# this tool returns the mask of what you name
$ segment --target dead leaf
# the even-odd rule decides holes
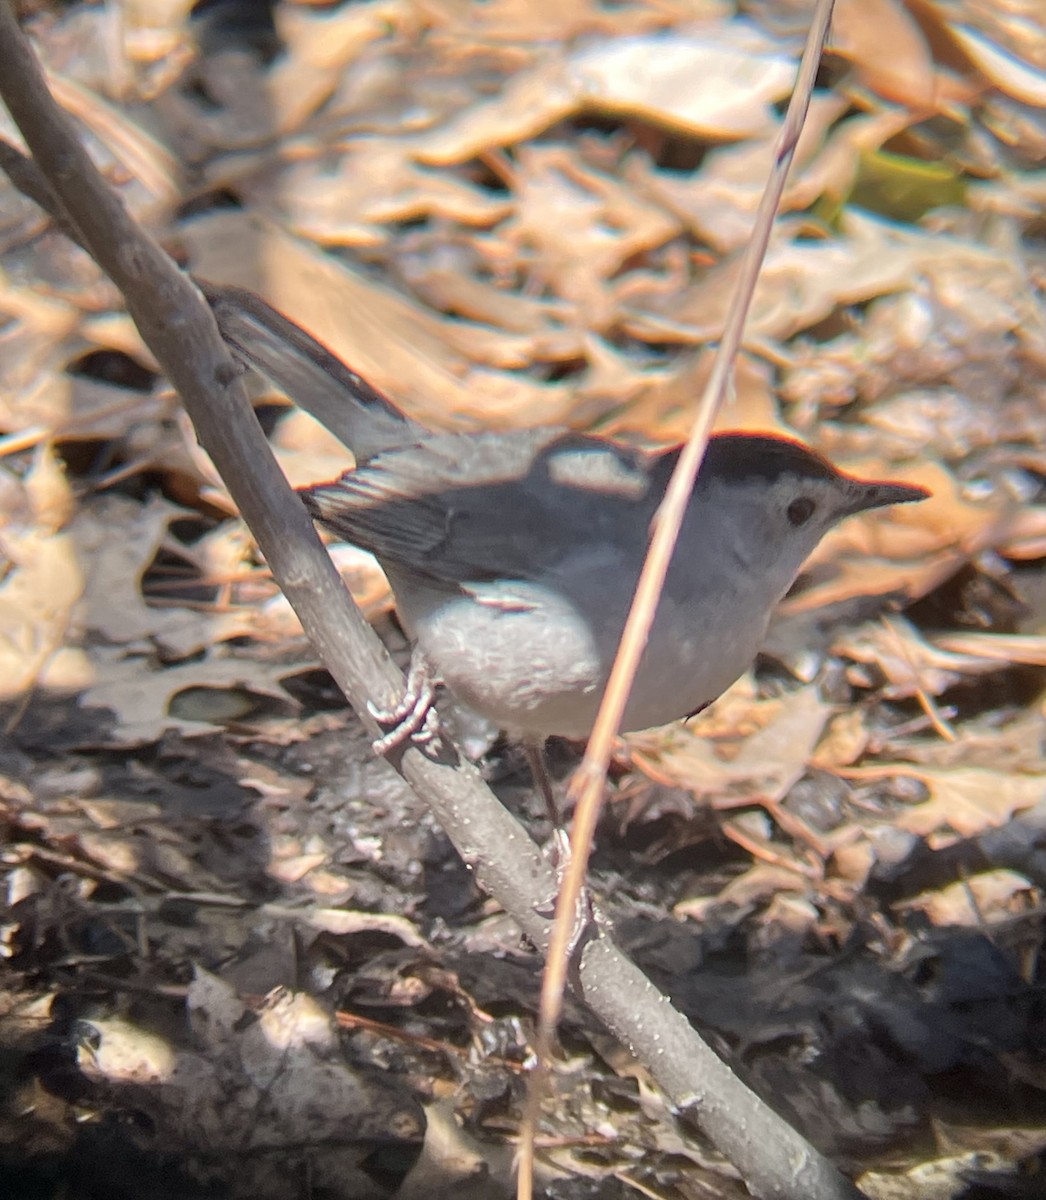
[[[1019,774],[1006,771],[1004,767],[994,770],[974,767],[932,768],[896,763],[864,767],[839,769],[844,778],[866,781],[896,776],[915,778],[930,790],[930,800],[895,813],[893,820],[898,827],[923,837],[951,832],[956,835],[969,838],[1002,825],[1018,812],[1034,807],[1041,802],[1046,786],[1046,773]]]
[[[885,695],[891,698],[907,698],[921,690],[937,697],[964,678],[977,676],[997,670],[997,661],[985,656],[950,652],[920,637],[914,627],[901,616],[883,617],[879,623],[869,623],[852,630],[845,630],[833,646],[833,652],[858,662],[873,664],[886,680]]]
[[[970,25],[959,23],[949,23],[948,27],[953,37],[981,73],[1001,90],[1021,101],[1034,107],[1046,107],[1046,72],[1040,66],[1017,57],[1012,50],[993,41],[982,32]]]
[[[731,761],[724,761],[715,747],[683,725],[654,733],[627,734],[626,740],[635,764],[660,782],[690,789],[698,799],[705,798],[720,805],[727,801],[742,804],[757,804],[781,800],[804,772],[830,712],[813,687],[802,688],[774,702],[775,716],[763,727],[746,738]]]
[[[1011,921],[1014,917],[1026,912],[1038,903],[1037,890],[1027,878],[1013,871],[1000,869],[976,874],[936,890],[923,893],[906,902],[903,908],[923,913],[935,927],[960,926],[978,928]]]
[[[0,697],[10,699],[37,685],[73,690],[84,684],[90,672],[81,650],[64,646],[72,631],[75,612],[86,585],[73,536],[48,532],[44,529],[20,535],[10,530],[4,533],[3,545],[12,567],[0,581]]]
[[[916,21],[897,0],[840,0],[833,15],[832,34],[832,50],[853,62],[859,79],[864,85],[888,99],[918,110],[934,111],[938,100],[939,79],[930,49]]]
[[[294,703],[280,685],[280,679],[298,673],[310,664],[296,663],[277,664],[217,659],[155,669],[148,659],[126,655],[116,650],[92,653],[95,675],[92,684],[81,694],[80,703],[86,707],[109,709],[117,720],[109,735],[111,744],[129,746],[148,744],[170,730],[180,730],[187,736],[209,733],[218,726],[206,719],[192,720],[172,715],[171,706],[175,697],[189,689],[238,689],[276,698],[289,705]]]

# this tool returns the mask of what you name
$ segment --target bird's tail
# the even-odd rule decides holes
[[[360,463],[387,449],[416,441],[425,431],[392,404],[390,400],[342,362],[313,337],[250,291],[235,287],[214,285],[197,280],[213,311],[223,337],[240,361],[264,375],[347,446]]]

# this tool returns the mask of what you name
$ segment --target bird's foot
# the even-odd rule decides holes
[[[404,694],[394,707],[385,710],[368,701],[368,712],[385,732],[373,741],[372,747],[376,755],[383,756],[410,741],[422,746],[428,745],[439,736],[439,717],[433,705],[435,682],[426,660],[417,652],[412,656]]]
[[[573,857],[569,834],[562,826],[557,825],[553,830],[552,836],[544,851],[549,858],[556,878],[556,892],[546,900],[534,907],[538,915],[550,918],[555,914],[557,898],[571,867]],[[596,916],[595,906],[591,891],[586,881],[582,886],[574,910],[572,924],[567,945],[567,954],[572,974],[576,966],[577,951],[591,938]]]
[[[538,915],[548,918],[554,917],[558,895],[570,870],[573,856],[569,833],[565,827],[555,798],[546,760],[543,741],[526,740],[523,745],[535,786],[543,798],[551,828],[551,835],[543,850],[555,874],[556,888],[553,894],[534,906]],[[568,946],[568,954],[572,962],[577,950],[587,938],[587,933],[593,923],[595,908],[590,889],[585,882],[578,896]]]

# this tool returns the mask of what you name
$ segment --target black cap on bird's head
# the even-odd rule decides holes
[[[826,484],[837,484],[838,499],[834,514],[835,521],[866,510],[925,499],[930,492],[919,486],[877,481],[864,481],[846,475],[835,468],[829,461],[799,442],[786,438],[760,434],[726,433],[711,436],[701,470],[701,475],[726,484],[762,483],[772,486],[785,478],[801,491],[804,480],[821,489]],[[805,506],[799,505],[795,511],[800,514]]]
[[[709,440],[701,470],[710,472],[724,482],[740,482],[760,480],[769,483],[786,474],[824,480],[837,478],[840,474],[829,461],[799,442],[788,438],[763,434],[730,432],[713,435]]]

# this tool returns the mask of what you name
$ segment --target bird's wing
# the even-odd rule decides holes
[[[454,587],[494,580],[541,580],[556,571],[556,566],[597,539],[617,545],[646,539],[647,527],[664,486],[663,456],[654,457],[599,439],[556,429],[437,436],[383,453],[334,483],[305,490],[302,497],[313,516],[346,538],[401,569]]]

